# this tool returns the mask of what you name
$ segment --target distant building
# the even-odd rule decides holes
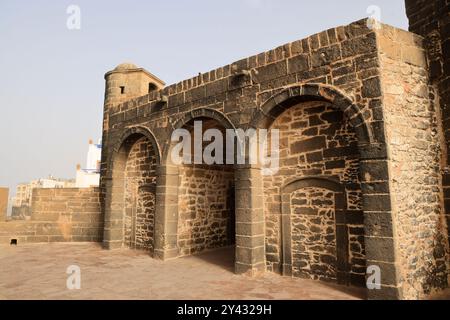
[[[101,141],[100,139],[96,145],[90,139],[85,168],[82,168],[81,165],[77,165],[76,179],[57,179],[52,176],[35,180],[28,183],[23,183],[18,185],[16,191],[16,196],[11,199],[12,204],[11,209],[11,219],[15,220],[28,219],[31,215],[31,206],[33,189],[38,188],[86,188],[99,186],[100,172],[101,146]]]
[[[38,188],[71,188],[75,187],[75,179],[59,179],[54,177],[50,175],[48,178],[43,178],[32,181],[28,183],[18,184],[16,191],[16,196],[12,198],[11,219],[25,219],[31,215],[31,207],[32,193],[33,189]]]
[[[76,188],[85,188],[99,186],[100,172],[101,148],[101,139],[95,145],[91,139],[89,142],[88,154],[87,152],[86,168],[82,168],[81,165],[77,165],[76,180]]]
[[[8,221],[11,217],[12,208],[13,204],[14,197],[10,196],[8,200],[10,201],[8,201],[7,212],[7,219]]]
[[[5,221],[7,218],[8,198],[9,194],[9,189],[4,187],[0,187],[0,221]]]

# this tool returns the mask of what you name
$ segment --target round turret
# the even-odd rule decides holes
[[[162,89],[166,85],[163,81],[146,70],[130,62],[126,62],[120,64],[112,70],[105,74],[106,85],[105,92],[105,105],[115,105],[134,98],[146,95],[151,91]]]

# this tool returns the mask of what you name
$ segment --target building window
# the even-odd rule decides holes
[[[157,86],[153,83],[149,83],[148,90],[149,93],[153,91],[157,90]]]
[[[125,86],[120,86],[120,90],[121,94],[124,94],[125,92]]]

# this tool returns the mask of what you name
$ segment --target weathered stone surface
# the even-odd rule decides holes
[[[364,81],[363,84],[362,96],[365,98],[376,98],[381,96],[381,88],[380,79],[377,77],[373,78],[371,78]]]
[[[295,73],[305,71],[309,69],[309,59],[308,55],[298,55],[288,60],[288,72],[291,73]]]
[[[250,168],[214,167],[170,167],[168,172],[180,178],[179,185],[159,185],[155,205],[160,214],[162,234],[156,235],[158,255],[164,257],[166,252],[187,254],[232,243],[233,232],[240,236],[235,270],[252,274],[263,269],[301,276],[361,285],[364,281],[366,260],[394,262],[394,240],[401,239],[401,246],[411,241],[403,235],[405,227],[425,240],[429,232],[418,232],[426,227],[417,228],[417,215],[409,212],[418,205],[422,214],[436,215],[439,211],[438,180],[432,170],[439,168],[438,148],[429,129],[433,124],[433,107],[426,107],[430,94],[426,81],[423,41],[413,35],[384,25],[378,30],[368,28],[366,19],[347,26],[328,30],[299,41],[247,58],[164,89],[170,103],[149,110],[147,117],[139,122],[155,134],[156,144],[163,150],[162,165],[172,147],[168,142],[172,129],[181,127],[193,119],[214,119],[216,128],[277,128],[281,131],[279,168],[274,175],[266,177]],[[132,109],[137,106],[139,118],[139,101],[129,101],[118,108],[109,99],[104,112],[113,119],[114,125],[105,126],[105,150],[117,143],[116,133],[138,122]],[[326,182],[319,192],[312,190],[293,190],[287,195],[281,194],[285,184],[294,179],[321,179]],[[388,297],[400,297],[397,287],[407,288],[405,297],[411,296],[408,285],[399,281],[414,272],[406,267],[402,278],[389,277],[393,289],[384,291]],[[430,250],[434,245],[427,245],[427,254],[418,260],[425,261],[429,252],[440,268],[444,250]],[[440,275],[420,280],[428,288],[441,280]],[[120,212],[111,210],[106,206],[105,216],[117,217]],[[104,175],[113,170],[105,159],[102,165]],[[159,96],[155,93],[149,95],[147,103],[152,105]],[[235,191],[235,209],[227,203]],[[389,268],[412,264],[406,260],[399,264],[389,264]],[[343,191],[327,189],[336,182]],[[233,211],[239,227],[232,230]],[[284,230],[293,230],[291,238],[286,238]],[[265,245],[260,243],[263,232]],[[426,274],[438,274],[430,269]]]
[[[448,60],[448,23],[436,10],[437,1],[410,0],[407,4],[412,29],[428,39],[384,25],[375,30],[367,27],[367,20],[328,30],[152,92],[143,91],[155,77],[141,69],[116,70],[106,77],[101,192],[100,200],[104,213],[104,245],[111,249],[127,244],[155,252],[155,256],[165,259],[231,244],[237,234],[235,271],[252,275],[266,270],[316,279],[363,285],[366,265],[379,263],[382,274],[382,289],[369,291],[369,298],[421,298],[447,285],[449,256],[448,237],[449,183],[441,145],[448,147],[450,139]],[[251,165],[173,165],[170,158],[172,130],[180,128],[191,130],[193,120],[201,120],[215,129],[236,128],[280,129],[279,166],[274,174],[262,176],[262,167]],[[66,241],[54,222],[16,226],[22,234],[34,241]],[[95,237],[97,225],[77,228],[71,240]],[[48,206],[47,218],[53,220],[67,208],[59,202]],[[72,212],[74,218],[86,223],[91,217]],[[120,88],[127,80],[130,87],[120,96]],[[92,219],[96,217],[95,208],[91,208]],[[424,62],[430,60],[430,69]]]
[[[123,226],[124,228],[124,245],[131,248],[142,249],[153,252],[154,246],[154,224],[156,189],[156,154],[150,141],[146,137],[141,137],[131,146],[125,168],[125,193],[124,197],[125,205],[125,213]]]
[[[448,221],[450,179],[438,177],[447,168],[441,164],[441,145],[448,147],[450,139],[448,61],[449,43],[448,18],[436,9],[443,1],[410,0],[406,2],[412,29],[427,39],[384,25],[378,30],[368,28],[366,20],[321,32],[312,36],[230,64],[153,92],[147,92],[149,79],[163,87],[156,77],[136,67],[115,70],[107,75],[104,127],[104,156],[102,162],[102,204],[105,209],[105,246],[115,248],[124,242],[136,247],[153,250],[162,258],[173,257],[231,244],[237,234],[236,271],[252,274],[266,270],[288,272],[298,276],[363,285],[366,264],[378,264],[382,270],[382,290],[369,292],[369,298],[420,298],[447,285],[448,269],[448,228],[442,223]],[[191,119],[215,119],[214,128],[280,128],[280,166],[274,175],[261,177],[261,172],[252,167],[214,166],[169,166],[170,138],[173,129],[184,127]],[[35,227],[20,227],[31,241],[67,241],[53,223],[45,223]],[[117,165],[113,160],[121,138],[128,128],[142,125],[152,134],[133,141]],[[74,228],[72,240],[95,236],[97,226]],[[59,202],[48,206],[47,219],[54,220],[67,208]],[[72,213],[72,218],[86,224],[96,217],[94,204],[89,214]],[[285,187],[303,179],[310,183],[284,194]],[[128,82],[121,96],[122,82]],[[157,165],[164,165],[164,170],[155,170]],[[291,230],[290,237],[286,237],[286,230]]]
[[[103,217],[100,206],[99,188],[88,188],[84,189],[74,188],[57,189],[45,188],[45,189],[33,189],[31,220],[0,222],[0,243],[9,245],[11,239],[17,239],[18,243],[51,242],[69,242],[102,241],[103,235]]]
[[[402,294],[404,298],[414,299],[426,297],[434,290],[442,289],[447,281],[449,271],[443,271],[442,265],[448,264],[448,250],[446,258],[439,254],[435,254],[437,249],[442,247],[442,240],[446,235],[439,221],[443,221],[442,194],[442,185],[438,182],[441,171],[441,146],[445,146],[437,133],[441,130],[439,126],[440,114],[435,96],[440,95],[445,98],[439,90],[439,80],[429,73],[424,49],[428,48],[429,61],[439,60],[439,38],[434,37],[435,27],[425,32],[426,27],[440,20],[440,13],[433,13],[434,7],[439,1],[418,1],[408,1],[407,6],[411,23],[410,28],[428,38],[427,48],[422,38],[404,31],[385,26],[378,32],[385,45],[381,47],[381,65],[384,117],[384,129],[389,151],[389,191],[391,195],[393,226],[399,269],[399,283],[402,287]],[[401,52],[400,60],[391,53],[394,48]],[[389,47],[390,53],[384,54],[384,47]],[[426,21],[421,20],[426,11]]]
[[[330,189],[337,183],[319,179],[300,180],[303,187],[282,195],[282,219],[289,213],[290,219],[283,223],[283,230],[291,230],[287,239],[282,230],[282,246],[292,251],[292,259],[287,263],[292,266],[291,273],[295,276],[342,282],[358,275],[363,277],[365,256],[363,235],[357,234],[363,230],[363,218],[361,210],[361,193],[358,180],[358,159],[350,153],[336,153],[327,160],[323,155],[325,149],[343,148],[357,139],[348,123],[334,120],[343,119],[342,112],[334,110],[331,104],[317,102],[315,103],[299,103],[281,114],[273,123],[272,128],[280,130],[280,138],[282,142],[280,163],[284,166],[276,175],[264,177],[265,195],[265,217],[270,219],[266,222],[266,247],[271,249],[271,259],[267,261],[267,269],[274,270],[279,263],[287,264],[279,251],[272,249],[280,246],[278,239],[281,233],[278,227],[280,206],[277,199],[273,197],[273,190],[280,188],[294,176],[303,177],[307,176],[332,177],[344,185],[348,185],[347,198]],[[345,224],[347,214],[349,223],[353,226],[351,234],[347,233],[347,226],[340,228],[337,224]],[[315,140],[306,137],[315,128]],[[334,121],[316,121],[321,118]],[[351,258],[341,252],[350,252]],[[347,212],[342,211],[344,207],[350,208]]]

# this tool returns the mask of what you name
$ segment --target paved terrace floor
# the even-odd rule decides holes
[[[364,299],[364,289],[344,287],[317,281],[289,278],[270,273],[254,278],[233,274],[233,248],[224,248],[193,256],[185,257],[163,262],[149,257],[146,253],[128,249],[109,251],[103,250],[99,244],[55,243],[51,244],[33,244],[14,246],[0,246],[0,299],[303,299]],[[78,265],[81,269],[81,290],[67,290],[66,285],[67,275],[66,270],[69,265]]]

